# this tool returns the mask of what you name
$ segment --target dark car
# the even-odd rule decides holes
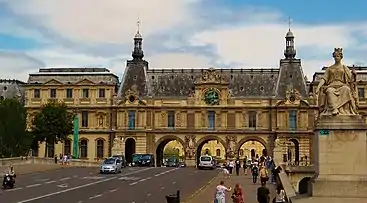
[[[126,167],[127,165],[126,160],[124,155],[114,155],[111,157],[119,159],[121,161],[122,167]]]
[[[167,166],[165,167],[178,167],[179,165],[179,160],[177,158],[173,157],[169,158],[168,158],[165,165]]]
[[[133,154],[132,161],[132,166],[145,166],[154,167],[155,165],[155,160],[153,154]]]

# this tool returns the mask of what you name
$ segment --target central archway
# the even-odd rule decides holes
[[[136,142],[134,138],[127,138],[125,141],[125,158],[127,163],[132,163],[132,157],[133,155],[136,151]]]
[[[156,143],[156,167],[160,167],[164,165],[164,161],[165,159],[170,157],[174,157],[178,159],[183,159],[185,158],[184,149],[185,144],[183,140],[177,136],[169,135],[170,136],[165,136],[159,139]]]
[[[254,158],[258,158],[262,156],[268,156],[268,148],[266,142],[262,138],[255,136],[248,136],[239,141],[238,143],[236,152],[238,157],[243,160],[245,158],[249,159]]]
[[[224,162],[227,157],[226,148],[226,142],[217,136],[214,136],[210,135],[204,137],[197,141],[196,156],[196,165],[198,168],[200,156],[205,154],[213,156],[219,163]]]

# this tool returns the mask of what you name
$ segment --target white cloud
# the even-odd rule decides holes
[[[197,1],[179,0],[133,0],[109,0],[108,2],[97,0],[66,0],[60,1],[38,0],[28,0],[26,1],[9,1],[9,4],[15,13],[26,16],[38,22],[71,39],[88,43],[119,43],[130,42],[132,35],[135,34],[137,27],[136,23],[139,17],[142,23],[141,29],[145,36],[155,32],[164,30],[173,26],[182,24],[186,22],[191,22],[193,19],[190,14],[190,5]]]
[[[44,63],[35,59],[28,55],[21,53],[0,51],[1,73],[1,78],[4,79],[18,79],[23,81],[27,81],[29,71],[36,71],[39,67],[44,66]]]
[[[150,67],[156,69],[186,69],[209,68],[210,60],[208,57],[193,55],[195,54],[185,53],[165,53],[161,54],[153,55],[147,59],[150,63]]]

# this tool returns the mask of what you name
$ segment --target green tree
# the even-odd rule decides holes
[[[68,112],[67,106],[64,103],[52,101],[42,106],[41,111],[36,114],[32,122],[32,126],[31,128],[36,140],[40,142],[45,142],[45,152],[44,156],[47,157],[48,155],[48,146],[51,146],[56,143],[60,141],[64,141],[70,134],[72,134],[74,114]]]
[[[165,147],[164,151],[163,154],[164,152],[164,157],[178,157],[179,155],[179,151],[177,149],[170,147]]]
[[[33,136],[27,130],[27,113],[25,108],[18,99],[12,99],[8,99],[0,100],[0,157],[5,157],[24,156],[29,152],[31,144],[33,140]]]

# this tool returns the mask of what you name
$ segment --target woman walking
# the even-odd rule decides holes
[[[233,203],[244,203],[243,191],[242,190],[241,186],[238,184],[236,184],[232,196]]]
[[[228,187],[228,188],[224,185],[224,181],[221,181],[219,185],[216,188],[216,190],[214,198],[215,198],[214,203],[225,203],[225,192],[227,192],[231,191],[231,187]]]

